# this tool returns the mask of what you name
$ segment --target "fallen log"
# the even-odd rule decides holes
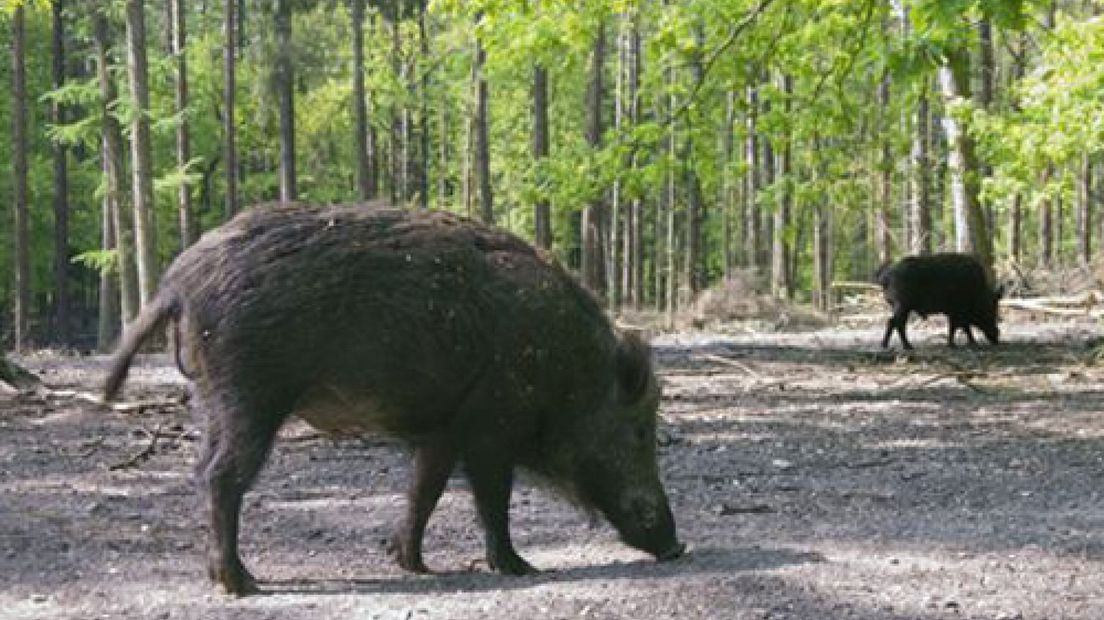
[[[1097,318],[1104,316],[1104,294],[1099,291],[1093,290],[1078,295],[1004,299],[1001,303],[1002,307],[1059,316],[1074,317],[1087,316]]]
[[[41,386],[41,380],[34,374],[3,356],[0,356],[0,391],[12,393],[18,393],[31,391]]]

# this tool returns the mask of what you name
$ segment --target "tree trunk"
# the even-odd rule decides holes
[[[291,0],[276,0],[275,25],[277,48],[275,72],[275,83],[279,105],[280,159],[280,201],[287,203],[298,199],[296,165],[294,94],[294,74]]]
[[[653,296],[656,312],[663,311],[666,306],[665,247],[666,240],[664,229],[667,217],[666,213],[672,206],[668,204],[669,194],[665,189],[655,202],[655,207],[653,215],[653,238],[651,258]]]
[[[105,200],[110,211],[111,227],[115,233],[112,245],[116,250],[116,270],[118,274],[121,317],[123,324],[127,324],[136,316],[139,303],[137,279],[134,252],[134,240],[132,212],[124,201],[126,184],[124,161],[124,147],[122,131],[118,121],[108,109],[118,97],[114,80],[111,76],[109,55],[110,43],[109,27],[106,15],[106,2],[101,2],[93,12],[93,36],[97,60],[97,73],[102,99],[103,136],[102,148],[106,185]]]
[[[1013,260],[1018,263],[1022,260],[1023,250],[1023,196],[1021,192],[1017,192],[1013,199],[1009,212],[1008,227],[1008,240],[1009,252]],[[1018,84],[1026,74],[1026,56],[1029,44],[1027,32],[1021,31],[1018,38],[1018,53],[1013,54],[1014,58],[1011,73],[1011,77],[1014,83]],[[1019,111],[1019,102],[1013,99],[1011,106],[1014,111]]]
[[[429,205],[430,169],[430,113],[429,109],[431,74],[427,67],[422,73],[419,79],[419,96],[420,106],[417,133],[419,140],[417,174],[419,206],[424,209],[428,209]],[[426,17],[427,3],[422,2],[419,8],[419,47],[423,60],[428,64],[431,58],[430,37],[427,28]],[[418,66],[415,61],[414,66]]]
[[[223,126],[225,177],[225,218],[230,219],[240,210],[238,191],[239,169],[236,135],[236,61],[238,29],[236,24],[237,10],[236,0],[225,0],[223,32],[224,38],[223,54],[224,58],[223,91],[224,97]]]
[[[1039,239],[1039,265],[1044,268],[1048,268],[1052,266],[1054,256],[1053,247],[1053,216],[1052,199],[1048,197],[1043,199],[1039,207],[1038,233]],[[1052,174],[1052,170],[1049,165],[1043,174],[1042,183],[1044,187],[1049,183]]]
[[[364,40],[365,0],[352,0],[353,62],[353,103],[355,124],[354,133],[354,147],[356,152],[355,169],[355,176],[358,198],[365,201],[373,196],[370,180],[370,174],[368,158],[368,122],[364,75],[365,69]]]
[[[25,27],[24,6],[18,5],[12,16],[12,152],[15,248],[15,302],[13,310],[14,332],[14,349],[21,352],[30,345],[30,269],[28,203],[28,154],[27,117],[28,113],[25,65]]]
[[[103,270],[99,276],[98,322],[97,337],[97,351],[102,352],[109,352],[118,333],[120,323],[118,298],[117,288],[111,272]],[[102,202],[101,225],[101,249],[108,251],[114,250],[116,246],[115,240],[116,234],[113,222],[113,214],[114,204],[111,197],[105,193]],[[104,174],[108,174],[106,162],[106,148],[105,157]]]
[[[832,300],[831,293],[832,269],[832,208],[819,199],[815,204],[813,218],[813,256],[814,266],[813,301],[816,308],[822,311],[828,311],[831,307]]]
[[[609,308],[619,310],[623,302],[623,276],[626,257],[622,253],[624,232],[623,219],[625,209],[623,198],[624,187],[622,170],[628,162],[622,161],[612,184],[606,221],[609,227],[606,246],[605,259]],[[614,50],[615,58],[613,93],[613,128],[615,135],[622,135],[625,121],[625,74],[627,61],[626,57],[624,23],[623,19],[617,22]]]
[[[672,65],[666,71],[666,89],[669,94],[667,113],[670,119],[666,144],[667,156],[671,163],[666,175],[666,186],[664,194],[665,207],[664,211],[665,219],[664,230],[666,238],[664,242],[666,286],[665,294],[667,327],[673,327],[675,314],[678,310],[679,296],[679,271],[677,267],[677,258],[678,254],[677,181],[674,167],[677,156],[677,124],[674,114],[678,106],[677,96],[674,90],[678,80],[677,69]]]
[[[722,219],[721,225],[722,231],[722,264],[724,280],[731,278],[734,261],[732,242],[733,236],[733,211],[737,202],[736,189],[732,171],[735,155],[735,145],[736,93],[733,89],[726,93],[725,114],[722,129],[721,147],[723,160],[723,166],[720,199]]]
[[[989,111],[992,105],[994,98],[996,67],[992,27],[992,23],[989,18],[983,16],[978,22],[978,90],[976,100],[980,110]],[[995,215],[992,204],[983,206],[982,213],[985,219],[986,230],[990,231],[990,246],[992,246],[992,236],[996,234],[998,229],[995,225]],[[992,176],[991,166],[982,161],[978,161],[978,173],[982,179]]]
[[[1009,253],[1013,261],[1020,263],[1023,257],[1023,241],[1022,237],[1023,221],[1023,195],[1017,192],[1013,199],[1009,212],[1008,229]]]
[[[539,64],[534,65],[532,83],[533,116],[532,139],[532,154],[538,171],[545,162],[549,154],[548,86],[546,68]],[[550,205],[549,200],[544,196],[542,191],[538,189],[539,195],[534,206],[535,239],[538,246],[547,250],[551,247],[552,239]],[[544,175],[538,173],[538,185]]]
[[[792,242],[789,237],[792,223],[793,193],[791,189],[791,136],[787,135],[780,149],[777,149],[776,168],[776,179],[781,181],[778,203],[775,207],[773,233],[772,266],[772,291],[776,298],[787,299],[792,295],[791,269],[790,264],[793,252]],[[781,74],[780,79],[780,90],[784,97],[784,115],[789,116],[791,107],[790,99],[793,92],[793,78],[787,74]]]
[[[478,65],[480,45],[476,41],[476,48],[471,65],[470,82],[470,104],[464,116],[464,145],[462,157],[461,184],[461,200],[464,212],[469,219],[473,217],[475,194],[475,142],[476,126],[478,122],[478,109],[479,79],[480,69]]]
[[[479,190],[480,214],[483,222],[493,224],[495,219],[490,170],[489,121],[489,97],[488,84],[484,71],[486,59],[486,52],[481,41],[477,37],[476,44],[475,64],[476,84],[476,116],[475,120],[476,168]],[[482,22],[482,15],[476,20]]]
[[[909,212],[909,251],[913,254],[929,254],[932,250],[932,227],[930,185],[930,156],[928,151],[930,127],[930,118],[927,88],[922,88],[916,104],[910,153],[911,165],[911,198]]]
[[[815,309],[824,312],[830,308],[830,279],[826,277],[827,273],[825,255],[826,245],[825,224],[827,208],[819,201],[813,207],[812,241],[813,249],[813,264],[812,303]]]
[[[244,55],[247,41],[246,36],[246,25],[248,22],[246,10],[247,0],[237,0],[236,17],[236,26],[238,30],[235,40],[239,56]]]
[[[403,156],[403,103],[397,100],[392,102],[389,138],[390,143],[389,162],[390,175],[389,192],[392,203],[398,203],[406,200],[405,160]],[[404,3],[396,1],[392,3],[391,24],[391,67],[395,81],[402,83],[404,71],[402,60],[401,21],[401,8]]]
[[[1065,236],[1064,232],[1065,216],[1064,202],[1062,194],[1059,194],[1054,197],[1053,229],[1053,237],[1054,259],[1055,266],[1060,267],[1064,266],[1064,243]]]
[[[741,246],[743,254],[743,264],[755,270],[761,266],[759,260],[761,253],[760,223],[761,213],[759,193],[762,177],[759,165],[759,144],[757,128],[758,112],[758,91],[756,86],[748,85],[746,93],[746,120],[745,157],[746,171],[744,177],[744,221],[741,232]]]
[[[153,215],[152,157],[149,118],[149,99],[144,8],[144,0],[128,0],[126,7],[126,21],[129,85],[136,109],[142,113],[137,114],[131,129],[131,147],[135,232],[138,269],[139,299],[143,307],[152,299],[157,286],[158,276],[156,237]]]
[[[977,100],[982,109],[988,109],[992,103],[994,98],[995,68],[995,56],[992,32],[992,23],[988,17],[982,17],[978,22],[978,34],[979,52],[978,56],[979,68],[979,88]]]
[[[1093,240],[1092,236],[1095,217],[1093,206],[1093,172],[1092,161],[1087,153],[1082,153],[1078,182],[1078,204],[1077,208],[1078,240],[1078,259],[1080,264],[1086,265],[1092,261],[1092,246]]]
[[[607,300],[607,288],[605,259],[606,209],[604,196],[600,193],[592,198],[582,213],[582,270],[583,282],[604,304]],[[604,94],[604,83],[603,76],[606,51],[605,23],[599,23],[592,50],[590,80],[587,92],[587,113],[586,140],[592,150],[597,151],[602,147],[602,118]]]
[[[186,8],[183,0],[170,0],[172,20],[172,51],[175,61],[175,111],[181,118],[176,130],[176,146],[177,164],[183,171],[191,159],[190,135],[187,110],[188,106],[188,81],[186,59]],[[181,251],[187,248],[195,238],[196,228],[193,222],[193,211],[190,186],[181,183],[177,199],[180,246]]]
[[[779,195],[772,190],[769,197],[763,197],[759,205],[761,209],[766,208],[759,223],[760,227],[757,236],[761,241],[762,254],[757,258],[756,264],[760,266],[764,274],[769,277],[773,275],[774,225],[774,216],[780,207]],[[775,189],[777,159],[775,155],[774,143],[771,137],[764,135],[759,138],[760,150],[760,170],[762,186],[771,190]],[[763,112],[770,112],[770,102],[764,102]]]
[[[1039,263],[1042,268],[1049,268],[1053,266],[1055,256],[1054,239],[1055,222],[1052,198],[1046,196],[1039,206],[1038,232],[1039,236]],[[1057,2],[1053,0],[1047,4],[1043,19],[1044,30],[1051,33],[1056,23]],[[1045,188],[1050,183],[1054,173],[1053,167],[1049,164],[1044,171],[1041,186]]]
[[[687,281],[690,299],[694,299],[706,286],[705,277],[705,259],[703,225],[705,207],[702,197],[701,184],[696,169],[692,127],[689,121],[685,136],[683,162],[687,195],[687,238],[686,257]],[[696,90],[701,87],[705,79],[703,62],[700,50],[704,48],[704,33],[703,28],[699,22],[694,28],[696,46],[690,62],[690,70],[693,83],[691,88]],[[688,119],[692,112],[687,110]]]
[[[439,170],[437,178],[437,204],[439,209],[445,209],[451,193],[450,172],[451,155],[450,144],[450,107],[442,104],[439,108],[439,134],[441,138],[438,142],[438,164]]]
[[[948,165],[951,178],[952,203],[955,215],[956,249],[960,251],[975,254],[987,269],[992,280],[992,258],[991,241],[979,200],[979,176],[980,167],[975,152],[973,139],[952,112],[943,116],[943,124],[948,143]],[[958,101],[969,98],[969,60],[967,51],[960,49],[948,52],[946,63],[939,68],[940,82],[946,106],[952,106]]]
[[[878,87],[879,133],[882,137],[880,148],[881,156],[878,166],[878,182],[879,194],[875,209],[875,246],[878,262],[883,265],[893,259],[892,234],[889,218],[892,207],[892,182],[893,166],[889,110],[890,104],[890,77],[888,72],[883,75]]]
[[[69,219],[67,149],[62,142],[53,142],[54,185],[53,198],[54,223],[54,283],[53,342],[67,345],[70,335],[69,252]],[[63,13],[65,0],[55,0],[52,4],[52,65],[53,89],[63,88],[66,78]],[[51,106],[51,119],[54,124],[61,125],[67,121],[66,109],[55,99]]]
[[[643,248],[644,226],[644,208],[643,199],[638,195],[634,195],[629,206],[625,246],[626,278],[624,289],[634,309],[640,309],[644,301],[644,263]],[[640,108],[640,80],[642,65],[641,39],[638,16],[632,15],[627,43],[628,65],[626,80],[629,122],[632,127],[636,127],[641,121]],[[634,152],[628,166],[634,170],[638,167],[638,153]]]
[[[674,316],[679,306],[679,292],[680,280],[677,262],[678,250],[677,183],[676,175],[672,169],[667,175],[665,197],[665,231],[666,237],[664,245],[665,255],[666,289],[665,294],[666,304],[667,326],[672,327],[674,323]],[[672,122],[668,144],[668,153],[673,162],[676,155],[675,134],[675,126]],[[672,96],[672,109],[674,109],[674,96]]]

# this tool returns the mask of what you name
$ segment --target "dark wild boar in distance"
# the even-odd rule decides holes
[[[440,212],[413,212],[377,205],[313,207],[295,204],[251,209],[205,235],[171,264],[156,296],[123,337],[105,386],[105,396],[114,397],[140,344],[167,320],[176,323],[178,360],[192,381],[192,407],[206,428],[195,474],[208,499],[211,535],[210,576],[234,594],[255,592],[257,585],[241,561],[237,547],[241,499],[262,466],[280,426],[291,415],[322,429],[343,433],[384,432],[405,439],[413,448],[414,471],[405,517],[394,535],[392,550],[403,569],[428,573],[421,554],[425,526],[456,464],[463,465],[485,534],[489,567],[510,575],[536,572],[514,551],[508,527],[508,505],[516,467],[534,472],[578,502],[605,515],[627,544],[667,561],[684,553],[657,467],[655,434],[659,390],[648,346],[636,336],[617,334],[595,300],[564,270],[514,235]]]
[[[971,255],[958,253],[941,253],[930,255],[909,256],[881,267],[875,277],[882,288],[887,302],[892,308],[892,316],[888,319],[882,343],[883,348],[888,347],[892,332],[896,329],[904,349],[913,349],[906,336],[906,325],[910,313],[914,312],[924,318],[932,314],[945,314],[949,322],[948,345],[954,348],[956,330],[963,330],[970,346],[977,345],[970,327],[977,326],[991,344],[997,344],[999,339],[998,318],[998,304],[1003,292],[1001,288],[993,289],[984,268],[977,258]]]

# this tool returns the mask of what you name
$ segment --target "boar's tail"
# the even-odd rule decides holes
[[[113,399],[125,380],[134,356],[142,345],[155,330],[164,325],[165,321],[170,319],[175,321],[179,318],[180,310],[179,298],[169,289],[163,288],[126,329],[119,345],[111,361],[110,371],[104,385],[103,393],[105,401]],[[176,342],[175,346],[179,347],[179,338],[175,338]],[[177,350],[177,359],[179,364],[179,350]]]

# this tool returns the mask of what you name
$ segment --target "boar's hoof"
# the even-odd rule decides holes
[[[488,564],[491,569],[506,575],[521,576],[538,574],[540,571],[531,565],[514,552],[507,553],[489,554],[487,558]]]
[[[405,570],[417,574],[428,574],[432,572],[425,564],[420,552],[415,549],[413,544],[409,542],[408,538],[400,534],[395,534],[391,540],[387,548],[387,552],[394,557],[398,565]]]
[[[221,563],[213,562],[209,565],[208,573],[213,581],[222,584],[227,594],[238,596],[244,596],[261,593],[254,577],[239,563],[227,565]]]

